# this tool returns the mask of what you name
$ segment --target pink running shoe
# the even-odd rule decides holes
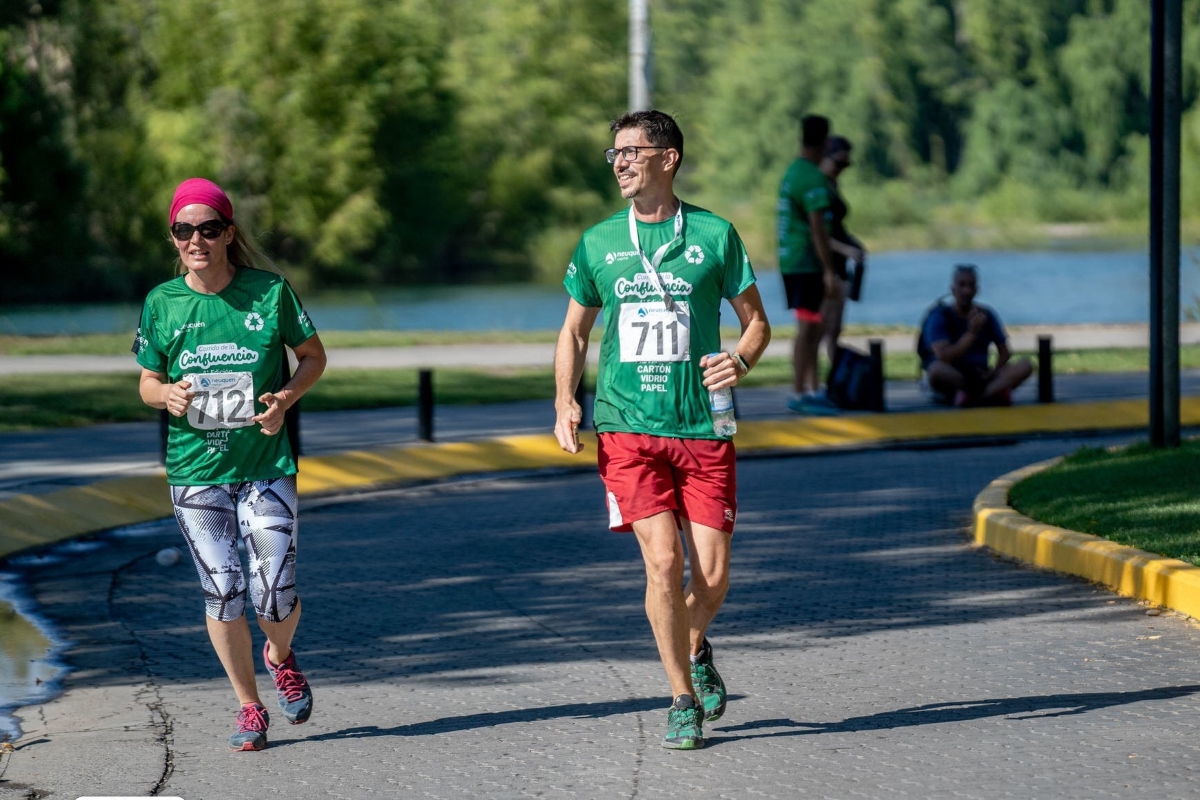
[[[313,707],[313,694],[305,677],[296,664],[294,649],[281,665],[274,665],[269,659],[269,642],[264,645],[263,659],[267,669],[273,677],[276,688],[279,707],[290,724],[302,724],[310,718]]]
[[[269,715],[264,707],[256,703],[247,703],[241,707],[237,717],[237,728],[235,732],[229,739],[229,748],[234,751],[258,751],[264,749],[267,745],[267,737],[266,733],[269,725]]]

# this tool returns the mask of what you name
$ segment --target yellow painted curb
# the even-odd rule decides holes
[[[352,451],[334,455],[301,458],[297,485],[301,496],[316,496],[338,492],[370,489],[416,481],[444,479],[458,475],[537,469],[595,467],[596,439],[593,433],[579,434],[585,448],[582,454],[572,455],[563,452],[552,434],[500,437],[480,441],[409,445],[370,451]],[[129,526],[168,517],[173,513],[165,473],[147,476],[101,480],[91,484],[38,495],[20,495],[0,502],[0,558],[28,549],[108,529]]]
[[[1149,424],[1146,401],[1134,400],[915,413],[870,414],[822,418],[800,417],[768,421],[741,421],[735,441],[740,453],[788,452],[956,437],[1013,435],[1136,428]],[[579,456],[563,453],[550,433],[542,435],[508,436],[476,441],[410,445],[301,458],[298,487],[302,496],[368,489],[415,481],[442,479],[458,475],[551,468],[577,468],[595,465],[596,444],[594,434],[580,434],[586,449]],[[104,530],[161,519],[172,513],[164,475],[111,479],[40,495],[22,495],[0,502],[0,558],[25,549]],[[1200,425],[1200,398],[1185,398],[1181,405],[1182,425]]]
[[[1124,596],[1144,600],[1200,619],[1200,569],[1184,562],[1118,544],[1102,538],[1038,522],[1017,512],[1009,505],[1008,498],[1012,486],[1023,479],[1056,463],[1056,459],[1026,467],[997,478],[979,494],[974,503],[974,542],[997,552],[1037,566],[1080,577],[1105,586]]]
[[[1148,426],[1148,403],[1144,400],[1052,404],[911,413],[873,414],[811,418],[806,417],[757,422],[739,422],[739,430],[735,439],[739,452],[800,449],[960,437],[1056,433],[1089,430],[1117,430]],[[1186,426],[1200,425],[1200,396],[1181,400],[1181,424]]]

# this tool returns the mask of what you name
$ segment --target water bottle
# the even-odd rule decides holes
[[[709,390],[709,400],[714,432],[717,436],[730,437],[736,433],[737,426],[734,413],[732,388],[726,387],[721,389]],[[708,356],[710,360],[719,354],[713,353]]]

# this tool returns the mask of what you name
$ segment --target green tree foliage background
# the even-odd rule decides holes
[[[581,230],[621,205],[601,152],[610,140],[605,122],[625,109],[626,0],[271,0],[213,0],[205,5],[153,0],[0,0],[0,303],[136,297],[172,273],[165,214],[174,185],[193,174],[211,177],[230,191],[239,216],[297,281],[316,287],[557,278]],[[844,178],[857,226],[874,246],[962,244],[972,231],[1072,222],[1145,228],[1149,25],[1145,0],[651,0],[657,106],[676,115],[687,136],[683,192],[736,221],[759,265],[773,263],[772,210],[778,177],[797,150],[797,120],[806,112],[824,113],[855,143],[856,166]],[[1185,0],[1184,210],[1189,219],[1200,216],[1200,119],[1195,108],[1200,70],[1200,0]]]

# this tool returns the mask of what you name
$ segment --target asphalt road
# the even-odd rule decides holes
[[[266,752],[230,754],[224,748],[237,706],[204,634],[202,604],[191,566],[159,567],[152,554],[179,536],[167,524],[104,540],[104,546],[64,563],[28,571],[29,591],[72,641],[66,695],[22,712],[25,733],[0,782],[0,798],[104,796],[364,798],[375,797],[760,797],[1196,797],[1199,627],[1176,615],[1146,616],[1146,609],[1084,583],[1001,561],[971,547],[963,531],[974,494],[1002,472],[1071,450],[1080,442],[1046,440],[1004,447],[881,451],[745,461],[740,466],[740,509],[730,596],[710,635],[732,695],[727,716],[708,728],[709,746],[692,754],[660,749],[668,690],[642,610],[642,574],[634,540],[606,531],[601,486],[591,472],[460,481],[311,503],[302,515],[299,578],[305,609],[296,648],[317,695],[313,721],[293,728],[276,718]]]

